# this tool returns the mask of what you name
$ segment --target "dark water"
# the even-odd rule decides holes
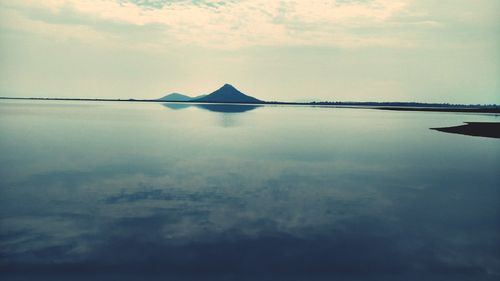
[[[499,280],[500,270],[500,140],[442,133],[428,128],[458,125],[465,121],[500,121],[496,116],[449,113],[393,112],[372,110],[265,106],[260,107],[196,106],[169,104],[0,101],[0,280],[11,280]]]

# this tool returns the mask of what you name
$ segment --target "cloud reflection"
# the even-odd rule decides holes
[[[0,177],[0,274],[3,280],[26,279],[73,280],[76,275],[97,279],[125,280],[129,279],[220,280],[327,280],[343,278],[347,280],[495,280],[499,275],[498,175],[493,168],[499,160],[487,151],[497,146],[496,140],[450,137],[429,132],[427,124],[411,127],[417,119],[407,113],[384,115],[392,118],[373,120],[373,111],[328,111],[328,115],[319,109],[292,108],[254,111],[259,114],[240,114],[199,111],[187,119],[183,112],[165,110],[157,105],[136,109],[129,111],[117,110],[115,119],[106,118],[109,108],[95,109],[103,121],[90,124],[98,129],[91,130],[83,112],[67,123],[76,130],[65,130],[64,143],[51,150],[43,149],[60,137],[53,135],[54,121],[62,118],[35,119],[48,122],[29,129],[42,145],[32,147],[37,151],[2,167],[4,175],[10,175],[14,169],[22,169],[22,177]],[[4,130],[11,140],[2,135],[3,163],[18,156],[15,133],[27,126],[13,126]],[[239,130],[225,130],[213,125],[214,119],[200,125],[200,120],[208,115],[246,117]],[[48,161],[60,163],[43,169],[34,168]],[[404,126],[388,126],[399,115]],[[366,133],[343,127],[347,119],[349,126],[366,129]],[[134,152],[139,135],[141,149]],[[94,149],[93,141],[106,144]],[[61,109],[50,109],[61,114]]]
[[[90,173],[66,173],[64,177],[37,176],[35,181],[28,184],[35,188],[41,185],[54,197],[24,215],[2,220],[2,257],[1,268],[3,272],[62,272],[78,274],[90,271],[100,273],[112,272],[129,273],[152,272],[156,274],[227,274],[248,275],[264,273],[282,275],[315,273],[326,280],[333,275],[352,274],[361,278],[375,274],[403,276],[440,274],[452,280],[458,276],[480,276],[495,273],[495,262],[499,260],[491,244],[477,241],[472,230],[459,230],[463,235],[459,246],[453,237],[443,237],[450,231],[438,217],[432,220],[415,217],[407,221],[419,208],[413,203],[416,198],[402,190],[377,188],[371,191],[373,177],[342,185],[332,184],[329,177],[312,179],[307,168],[293,171],[299,176],[290,176],[285,166],[254,184],[244,174],[236,173],[237,167],[214,174],[217,169],[201,171],[200,177],[206,181],[204,186],[175,187],[174,183],[188,183],[175,173],[179,170],[174,166],[169,168],[175,180],[170,183],[156,173],[138,176],[111,169],[97,178],[88,177]],[[417,191],[421,198],[443,198],[436,187]],[[111,187],[105,182],[117,176],[121,179],[111,191],[94,189],[90,195],[88,186]],[[60,190],[61,183],[64,187],[71,183],[75,197],[66,192],[52,193],[52,189]],[[480,251],[482,259],[478,260],[466,245],[475,244],[474,251]],[[399,179],[383,176],[379,179],[400,185]],[[457,189],[456,197],[466,196],[466,189]],[[27,189],[24,185],[19,192],[11,189],[10,193],[17,193]],[[251,168],[258,171],[259,164],[255,163]],[[22,201],[27,200],[18,194],[13,194]],[[38,200],[44,200],[42,194],[37,194]],[[342,175],[337,175],[338,182],[342,182]],[[218,177],[216,181],[209,180],[213,176]]]

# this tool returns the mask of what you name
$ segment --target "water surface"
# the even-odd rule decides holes
[[[128,280],[368,280],[499,280],[500,271],[500,140],[442,133],[428,128],[453,126],[468,122],[500,122],[494,115],[426,112],[399,112],[362,109],[280,106],[239,107],[208,105],[94,102],[0,101],[0,277],[4,280],[79,280]]]

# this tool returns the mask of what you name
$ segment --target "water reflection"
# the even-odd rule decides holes
[[[65,126],[67,120],[44,115],[34,118],[2,112],[0,140],[2,176],[0,182],[0,277],[9,278],[74,280],[77,275],[98,280],[106,279],[243,280],[329,280],[341,278],[347,280],[495,280],[500,274],[499,212],[498,143],[495,139],[457,138],[426,129],[434,125],[457,120],[440,120],[442,115],[416,115],[362,111],[342,111],[266,108],[242,116],[241,130],[226,130],[211,125],[212,112],[155,110],[157,105],[135,105],[129,108],[120,105],[116,108],[98,107],[92,110],[59,107],[51,111],[78,116]],[[60,137],[54,132],[64,128],[64,143],[57,142]],[[29,153],[20,158],[19,146]],[[106,116],[95,122],[89,116]]]
[[[179,110],[187,108],[193,105],[189,104],[183,103],[164,103],[162,105],[170,109],[175,110]]]
[[[202,109],[211,112],[222,113],[217,116],[217,124],[221,127],[227,128],[236,127],[240,126],[238,117],[240,116],[236,116],[240,113],[245,113],[256,109],[262,106],[259,105],[243,104],[205,104],[183,103],[164,103],[162,105],[170,109],[175,110],[187,109],[189,107]]]
[[[241,104],[198,104],[168,103],[164,103],[163,106],[174,110],[183,109],[187,108],[191,106],[213,112],[226,113],[242,113],[256,109],[261,106],[257,105]]]

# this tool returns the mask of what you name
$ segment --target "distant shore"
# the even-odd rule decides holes
[[[401,102],[311,102],[307,103],[303,102],[260,102],[244,103],[222,102],[204,102],[182,101],[167,101],[159,99],[108,99],[72,98],[34,98],[12,97],[0,97],[0,100],[26,100],[49,101],[85,101],[108,102],[142,102],[165,103],[190,103],[197,104],[201,103],[208,104],[235,104],[258,105],[288,105],[320,107],[349,108],[375,109],[380,110],[409,111],[442,112],[484,113],[489,113],[500,114],[500,106],[494,105],[469,105],[429,103]]]

